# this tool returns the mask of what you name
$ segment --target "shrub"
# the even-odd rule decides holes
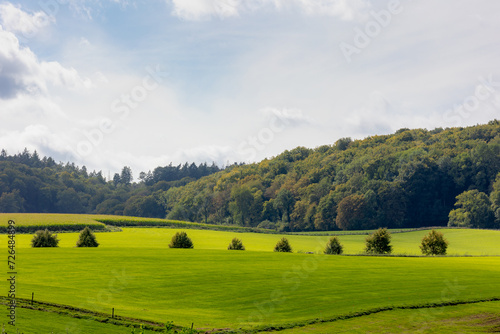
[[[237,238],[233,238],[231,242],[228,247],[228,250],[245,250],[245,248],[241,240]]]
[[[57,238],[57,234],[53,234],[47,229],[43,230],[40,230],[36,232],[31,242],[33,248],[34,247],[58,247],[59,238],[58,240]]]
[[[447,250],[448,245],[448,241],[444,238],[443,233],[433,230],[427,234],[422,240],[420,247],[422,254],[427,255],[445,255]]]
[[[186,232],[182,231],[178,232],[172,237],[171,242],[169,245],[169,248],[193,248],[193,244],[191,240],[188,236]]]
[[[257,227],[257,228],[268,229],[275,230],[276,228],[276,223],[272,222],[268,220],[263,220]]]
[[[287,238],[283,237],[276,245],[274,249],[274,252],[292,252],[292,248]]]
[[[76,244],[76,247],[98,247],[99,245],[94,234],[88,226],[81,231],[79,238]]]
[[[339,255],[343,253],[343,247],[336,236],[335,236],[331,238],[330,239],[327,243],[326,247],[324,251],[325,254],[332,254]]]
[[[391,236],[389,232],[388,232],[386,228],[380,228],[374,232],[366,238],[366,245],[365,252],[369,254],[390,254],[392,251],[392,247],[390,244]]]

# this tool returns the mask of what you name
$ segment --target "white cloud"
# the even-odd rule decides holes
[[[7,99],[16,97],[19,94],[27,94],[32,95],[43,94],[47,94],[49,85],[64,87],[72,89],[88,88],[92,85],[90,79],[82,79],[78,73],[74,68],[66,68],[57,62],[51,62],[39,61],[35,54],[29,48],[21,46],[18,39],[13,33],[6,31],[0,25],[0,44],[2,47],[0,50],[0,99]]]
[[[280,109],[271,107],[267,107],[260,110],[267,117],[272,119],[276,118],[286,125],[290,126],[308,125],[314,122],[312,119],[304,114],[301,109],[296,109],[284,108]]]
[[[9,154],[14,154],[23,149],[19,146],[19,142],[23,143],[23,148],[25,147],[32,151],[37,150],[43,154],[50,156],[57,160],[65,160],[68,158],[72,157],[71,148],[67,143],[69,138],[67,136],[54,133],[47,125],[37,124],[27,125],[22,131],[7,131],[4,133],[0,133],[0,147],[7,150]]]
[[[187,20],[197,20],[212,16],[226,17],[237,16],[240,8],[241,2],[237,0],[172,0],[174,7],[174,15]]]
[[[9,31],[22,34],[24,37],[29,38],[33,37],[37,34],[38,30],[43,28],[55,22],[55,18],[46,14],[45,12],[39,11],[32,14],[27,13],[10,3],[3,4],[0,4],[0,19],[4,28]]]
[[[267,2],[273,2],[277,9],[289,7],[295,7],[304,12],[310,15],[317,15],[338,17],[348,21],[353,20],[362,15],[369,6],[368,2],[364,0],[268,0]]]
[[[317,15],[338,17],[343,20],[353,20],[363,15],[364,11],[369,7],[369,3],[365,0],[264,0],[171,0],[174,7],[173,14],[183,19],[190,20],[198,20],[213,17],[225,18],[237,16],[244,12],[251,12],[270,7],[277,11],[288,10],[296,10],[304,13],[308,15]]]

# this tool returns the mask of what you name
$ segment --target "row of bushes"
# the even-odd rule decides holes
[[[53,234],[52,232],[47,229],[43,230],[40,230],[36,232],[31,242],[32,247],[58,247],[59,239],[57,238],[57,234]],[[76,244],[76,247],[98,247],[99,245],[94,234],[87,225],[80,233],[79,238]]]
[[[382,228],[369,235],[366,239],[366,245],[365,252],[368,254],[390,254],[392,251],[392,245],[390,244],[391,236],[387,229]],[[442,233],[433,230],[423,237],[420,247],[423,255],[445,255],[447,250],[448,242],[444,238]],[[46,229],[45,231],[37,231],[32,240],[32,247],[57,247],[59,241],[56,236]],[[189,238],[186,232],[182,231],[177,233],[172,237],[169,248],[185,248],[189,249],[194,247],[193,241]],[[99,245],[94,234],[89,227],[85,227],[81,232],[76,247],[96,247]],[[335,254],[339,255],[343,253],[343,247],[338,238],[334,235],[327,243],[324,254]],[[274,252],[292,252],[292,248],[287,238],[283,237],[274,248]],[[228,250],[246,250],[241,240],[234,237],[228,247]]]
[[[382,228],[369,235],[366,239],[366,245],[365,252],[368,254],[388,254],[392,253],[392,247],[390,244],[391,236],[387,229]],[[441,232],[433,230],[423,237],[420,247],[423,255],[445,255],[447,249],[448,243]],[[173,235],[169,248],[193,248],[193,244],[186,232],[179,232]],[[334,235],[327,243],[324,253],[339,255],[343,253],[343,247],[338,238]],[[275,252],[292,252],[292,248],[287,238],[283,237],[276,245],[274,249]],[[240,239],[234,238],[228,246],[228,250],[246,250]]]

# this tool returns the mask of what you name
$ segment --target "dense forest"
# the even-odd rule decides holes
[[[362,140],[340,139],[333,145],[325,145],[312,149],[299,147],[258,163],[234,165],[222,169],[213,164],[189,164],[159,167],[152,172],[140,173],[140,182],[132,182],[132,171],[127,166],[111,180],[105,180],[100,172],[89,172],[72,164],[63,164],[27,151],[10,157],[4,150],[0,156],[0,212],[52,212],[118,214],[147,217],[157,217],[217,224],[233,224],[255,227],[271,228],[283,231],[343,230],[434,226],[455,226],[489,228],[500,228],[500,121],[494,120],[487,124],[470,127],[427,130],[423,129],[401,129],[390,135],[371,136]]]
[[[140,183],[133,182],[132,168],[126,166],[109,181],[104,178],[102,171],[95,171],[89,172],[85,166],[79,167],[72,163],[57,163],[50,157],[40,158],[37,152],[31,153],[26,149],[21,153],[11,156],[3,149],[0,154],[0,212],[61,213],[88,213],[125,215],[163,218],[166,214],[164,208],[159,200],[164,192],[172,187],[179,187],[206,176],[222,170],[214,164],[210,166],[203,164],[197,165],[193,163],[175,166],[158,167],[152,172],[141,172],[139,175]]]

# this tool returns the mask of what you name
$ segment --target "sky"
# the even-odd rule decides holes
[[[500,117],[500,36],[500,1],[356,0],[53,0],[0,1],[0,147],[12,155],[27,149],[63,162],[71,161],[90,170],[102,170],[107,177],[129,165],[135,176],[159,166],[189,162],[225,165],[237,162],[255,162],[301,145],[311,148],[333,144],[341,137],[361,138],[392,133],[401,128],[441,128],[482,124]]]

